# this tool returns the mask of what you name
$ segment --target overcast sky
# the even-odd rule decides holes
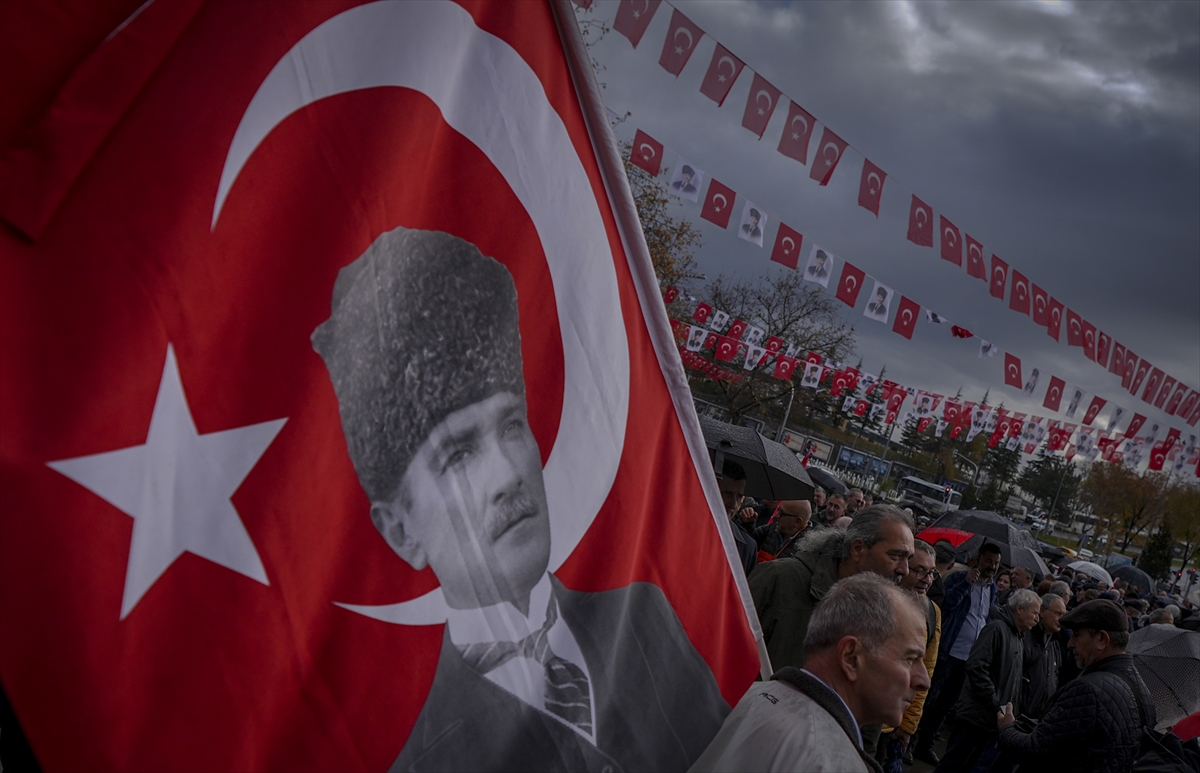
[[[764,209],[771,219],[761,249],[699,218],[699,204],[685,203],[675,212],[698,223],[704,239],[698,262],[708,276],[765,277],[786,269],[768,261],[778,218],[805,235],[805,259],[814,240],[896,290],[1021,358],[1025,375],[1036,366],[1043,376],[1034,400],[1003,384],[1003,357],[978,359],[979,339],[953,340],[947,327],[920,322],[911,342],[861,315],[867,296],[843,316],[856,327],[863,367],[920,389],[977,400],[990,387],[992,404],[1062,419],[1040,406],[1050,373],[1144,415],[1190,429],[1121,389],[1119,380],[1067,345],[1065,330],[1057,344],[1039,327],[990,295],[986,284],[905,238],[911,193],[915,193],[1022,273],[1124,345],[1195,389],[1200,387],[1200,3],[1002,2],[724,2],[675,2],[706,33],[678,80],[657,65],[673,8],[663,2],[637,49],[614,31],[593,48],[608,107],[631,117],[616,130],[623,141],[640,129]],[[851,144],[827,188],[808,179],[808,169],[775,151],[788,110],[784,97],[761,141],[740,125],[754,69]],[[721,108],[697,91],[714,50],[714,37],[747,64]],[[862,159],[856,149],[888,173],[879,219],[856,205]],[[591,16],[611,23],[618,0],[596,0]],[[1107,407],[1096,426],[1106,426]]]

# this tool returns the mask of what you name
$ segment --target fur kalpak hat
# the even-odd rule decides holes
[[[417,449],[446,416],[503,391],[524,396],[516,290],[509,270],[468,242],[443,232],[414,230],[401,227],[379,236],[366,252],[339,272],[333,291],[331,315],[312,335],[313,346],[326,364],[339,404],[339,413],[350,456],[364,490],[372,501],[390,500]]]

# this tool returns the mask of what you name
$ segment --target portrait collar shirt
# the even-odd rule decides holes
[[[801,669],[801,671],[822,684],[832,693],[839,698],[848,715],[854,719],[854,727],[856,735],[856,742],[859,749],[863,749],[863,740],[860,729],[857,723],[858,722],[850,708],[842,696],[827,683],[818,676],[807,669]]]
[[[541,629],[546,622],[552,597],[551,578],[547,572],[531,591],[528,616],[507,601],[486,607],[461,610],[449,609],[447,624],[451,641],[458,646],[495,642],[519,642]],[[594,686],[591,690],[592,735],[545,709],[545,667],[535,659],[518,655],[485,674],[485,678],[509,692],[527,704],[560,721],[594,743],[596,726]],[[560,612],[548,633],[548,643],[554,655],[569,661],[583,671],[591,685],[591,677],[579,645]]]
[[[987,622],[990,609],[991,594],[990,589],[993,584],[990,580],[986,583],[979,581],[971,584],[969,591],[970,605],[965,619],[957,637],[949,652],[950,656],[963,661],[968,659],[972,648],[982,629]]]

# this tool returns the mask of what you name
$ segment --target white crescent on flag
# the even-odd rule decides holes
[[[338,94],[374,88],[409,88],[424,94],[438,106],[446,123],[477,146],[504,177],[530,217],[543,244],[559,311],[564,357],[565,385],[559,431],[543,472],[551,523],[551,572],[565,561],[590,525],[610,491],[622,453],[629,402],[629,355],[614,265],[602,216],[588,175],[566,129],[535,72],[507,42],[478,28],[465,8],[448,2],[375,2],[349,9],[316,27],[286,53],[261,83],[234,133],[218,186],[212,220],[213,229],[239,173],[258,146],[286,117],[308,105]],[[412,625],[443,623],[446,609],[440,588],[419,598],[381,607],[343,606],[381,620]],[[582,469],[593,471],[585,479],[572,472]]]
[[[772,98],[769,92],[761,88],[755,95],[755,101],[758,102],[760,97],[765,97],[767,102],[765,110],[770,110],[773,105]]]
[[[721,211],[724,205],[728,203],[727,199],[722,193],[718,193],[713,196],[713,201],[715,206],[718,199],[723,203],[714,207],[717,212]]]
[[[929,220],[929,213],[922,207],[918,207],[914,215],[914,219],[919,227],[923,228]]]
[[[687,38],[687,44],[686,46],[689,50],[694,44],[694,39],[690,30],[684,26],[680,26],[675,31],[673,38],[677,43],[680,33],[684,34]]]

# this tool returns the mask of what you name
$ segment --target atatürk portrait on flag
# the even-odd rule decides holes
[[[697,758],[728,712],[709,667],[693,647],[659,587],[645,582],[597,593],[570,591],[549,570],[552,517],[573,517],[549,512],[539,449],[527,421],[516,288],[508,269],[467,242],[447,233],[399,228],[380,235],[364,254],[341,270],[335,283],[330,317],[311,336],[333,384],[351,462],[371,503],[370,519],[394,552],[415,569],[433,568],[448,607],[441,651],[431,690],[393,769],[520,770],[565,769],[683,770]]]

